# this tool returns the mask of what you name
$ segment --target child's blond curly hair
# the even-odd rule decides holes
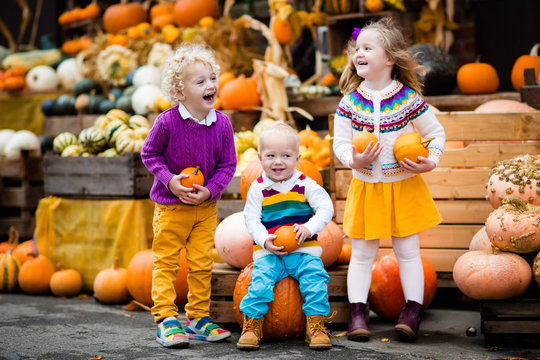
[[[392,78],[398,80],[402,83],[421,95],[422,91],[422,83],[416,74],[424,68],[416,62],[414,57],[409,50],[409,45],[403,36],[403,32],[391,17],[384,17],[371,22],[364,26],[361,31],[371,30],[378,32],[382,47],[390,58],[394,61],[394,66],[392,72]],[[347,45],[348,63],[340,79],[339,83],[341,92],[345,95],[357,89],[360,84],[364,79],[357,75],[355,67],[352,61],[353,56],[356,50],[356,41],[350,40]]]
[[[167,57],[161,78],[161,87],[163,92],[174,105],[180,102],[180,93],[184,87],[184,72],[187,66],[198,61],[210,65],[217,78],[220,73],[220,68],[215,59],[214,51],[210,48],[200,44],[190,43],[186,43],[181,45],[177,48]]]

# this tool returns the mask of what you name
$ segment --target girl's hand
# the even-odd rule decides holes
[[[181,197],[180,198],[184,203],[192,205],[198,205],[200,204],[209,198],[210,198],[211,194],[209,190],[205,187],[195,184],[194,183],[193,188],[194,190],[185,194]]]
[[[269,236],[265,242],[264,247],[266,249],[272,253],[279,256],[286,255],[289,253],[280,250],[283,250],[283,246],[275,246],[272,241],[276,239],[276,235],[271,234],[273,235],[269,235]]]
[[[311,233],[308,228],[302,225],[298,224],[293,224],[293,227],[296,234],[297,244],[300,246],[305,240],[311,236]]]
[[[188,194],[193,191],[193,188],[188,188],[181,185],[181,180],[184,178],[190,177],[188,175],[184,174],[179,174],[181,175],[176,175],[172,177],[168,184],[168,187],[171,192],[180,199]]]
[[[358,153],[354,144],[352,147],[352,159],[349,165],[354,169],[360,169],[366,167],[375,161],[381,153],[382,147],[379,143],[373,144],[372,140],[368,145],[363,153]]]
[[[436,163],[429,159],[424,157],[419,156],[418,159],[418,163],[412,161],[406,158],[402,161],[400,163],[401,166],[406,170],[413,173],[421,173],[428,172],[432,170],[436,167]]]

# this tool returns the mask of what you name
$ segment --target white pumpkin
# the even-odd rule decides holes
[[[9,141],[13,136],[15,134],[15,130],[9,129],[4,129],[0,130],[0,155],[2,155],[6,146]]]
[[[21,157],[21,150],[31,150],[31,156],[40,155],[41,151],[40,152],[41,147],[39,139],[33,132],[26,130],[20,130],[15,133],[11,138],[6,145],[4,149],[4,155],[9,159],[17,159]]]
[[[160,86],[161,80],[161,72],[157,67],[149,65],[145,65],[136,69],[133,78],[133,86],[138,87],[145,85],[151,84],[155,85]]]
[[[134,110],[136,114],[143,115],[153,112],[155,112],[155,100],[160,96],[162,96],[162,91],[158,86],[149,84],[147,85],[143,85],[136,89],[136,90],[132,96],[132,105]]]
[[[52,67],[45,65],[40,65],[33,68],[27,73],[25,78],[28,88],[33,91],[40,92],[47,92],[51,91],[56,90],[58,86],[58,82],[55,71]]]
[[[73,90],[74,86],[76,82],[82,79],[81,75],[78,68],[76,58],[68,58],[61,62],[58,66],[56,72],[56,76],[59,84],[61,88],[68,90]]]

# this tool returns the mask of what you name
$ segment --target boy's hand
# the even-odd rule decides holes
[[[363,153],[358,153],[355,146],[352,144],[352,158],[349,164],[351,168],[356,169],[360,169],[366,167],[375,161],[381,153],[382,147],[379,143],[373,144],[373,142],[370,142]]]
[[[294,231],[296,232],[296,237],[298,246],[302,245],[302,244],[307,238],[311,237],[311,233],[308,228],[302,225],[298,224],[293,224]]]
[[[284,251],[280,251],[283,250],[283,246],[275,246],[272,241],[276,239],[276,235],[271,235],[270,234],[264,244],[264,248],[276,255],[282,256],[283,255],[287,255],[288,253]]]
[[[190,177],[188,175],[184,174],[179,174],[181,175],[176,175],[172,177],[168,184],[168,187],[171,192],[176,196],[181,199],[183,199],[181,198],[194,190],[195,189],[185,187],[181,184],[181,180],[184,178]]]
[[[418,163],[412,161],[406,158],[402,161],[400,163],[401,166],[406,170],[413,173],[422,173],[427,172],[432,170],[436,167],[436,163],[429,159],[424,157],[419,156],[418,159]]]
[[[200,204],[209,198],[210,198],[211,194],[209,190],[205,187],[201,186],[197,184],[193,184],[193,191],[188,193],[183,197],[180,198],[184,203],[192,205],[198,205]]]

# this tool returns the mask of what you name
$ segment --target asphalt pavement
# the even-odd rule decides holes
[[[303,339],[274,342],[262,342],[259,351],[243,352],[237,350],[235,345],[241,333],[238,325],[229,325],[228,329],[233,332],[232,338],[223,342],[215,343],[191,341],[188,349],[166,349],[155,341],[156,327],[148,311],[126,311],[125,306],[101,304],[91,296],[81,296],[73,298],[58,298],[51,295],[35,296],[20,294],[0,294],[0,359],[52,359],[56,360],[71,359],[225,359],[229,360],[248,359],[331,359],[336,360],[369,359],[377,360],[410,359],[501,359],[512,360],[531,359],[540,360],[540,338],[538,348],[500,347],[485,348],[480,328],[480,315],[474,303],[457,303],[442,293],[426,311],[417,341],[413,343],[404,343],[399,341],[393,330],[394,323],[380,319],[372,312],[370,328],[373,336],[369,342],[362,343],[350,341],[340,335],[333,341],[333,348],[328,351],[313,351],[304,345]],[[342,326],[330,325],[333,334],[338,335],[346,329]],[[181,317],[181,322],[185,323],[185,317]]]

